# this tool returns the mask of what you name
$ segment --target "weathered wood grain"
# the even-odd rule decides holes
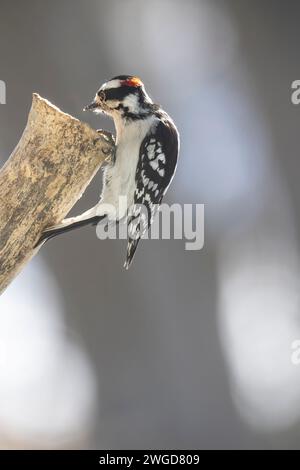
[[[80,197],[91,180],[100,167],[109,157],[113,150],[113,142],[107,136],[92,129],[87,125],[69,115],[62,112],[46,100],[34,94],[27,124],[22,136],[11,156],[0,171],[0,293],[4,290],[29,259],[38,251],[33,248],[44,229],[61,221]]]

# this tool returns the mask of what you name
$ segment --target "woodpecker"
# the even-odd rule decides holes
[[[170,117],[159,105],[154,103],[147,93],[143,83],[137,76],[119,75],[105,82],[97,92],[94,99],[84,110],[99,113],[104,113],[113,119],[116,131],[116,148],[113,160],[104,170],[103,185],[100,201],[93,207],[79,216],[65,219],[60,225],[54,226],[44,231],[38,243],[41,244],[57,235],[85,225],[96,225],[104,218],[118,222],[125,218],[128,228],[128,237],[127,252],[124,266],[127,270],[131,263],[139,241],[149,228],[176,171],[179,148],[179,136],[176,126]],[[127,203],[120,208],[119,204],[120,196],[124,196]],[[113,213],[107,208],[114,207]]]

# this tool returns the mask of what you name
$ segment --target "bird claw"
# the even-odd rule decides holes
[[[115,155],[116,149],[115,138],[111,132],[102,129],[98,129],[97,132],[103,136],[111,146],[110,148],[106,149],[102,149],[103,153],[108,156],[104,159],[105,163],[113,163],[115,160]]]
[[[111,132],[102,129],[98,129],[96,132],[104,136],[104,137],[108,142],[114,146],[115,144],[115,138]]]

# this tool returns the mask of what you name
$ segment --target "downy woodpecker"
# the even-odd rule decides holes
[[[83,110],[91,110],[97,113],[103,113],[113,118],[116,130],[116,148],[114,161],[105,168],[103,182],[103,187],[100,200],[93,208],[76,217],[66,219],[59,225],[50,228],[44,231],[38,243],[42,243],[57,235],[85,225],[95,225],[105,217],[116,222],[127,217],[128,233],[128,240],[126,260],[124,266],[127,270],[130,265],[139,241],[151,224],[154,216],[170,184],[176,169],[179,147],[179,136],[175,125],[171,118],[156,104],[149,97],[141,80],[134,76],[122,75],[113,78],[103,84],[96,94],[94,100]],[[119,203],[120,195],[125,199],[126,203],[120,210]],[[112,215],[108,207],[115,207]],[[145,208],[146,212],[141,209]]]

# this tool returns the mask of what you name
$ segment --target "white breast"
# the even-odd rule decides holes
[[[121,213],[118,214],[118,218],[122,218],[126,213],[127,208],[133,203],[133,199],[135,187],[135,177],[141,143],[151,127],[153,126],[157,118],[153,115],[143,120],[134,121],[124,126],[121,121],[115,120],[117,135],[116,144],[117,142],[116,159],[114,166],[106,169],[104,176],[104,184],[101,199],[101,204],[112,204],[117,210],[119,207],[119,196],[127,196],[127,207],[123,207]]]

